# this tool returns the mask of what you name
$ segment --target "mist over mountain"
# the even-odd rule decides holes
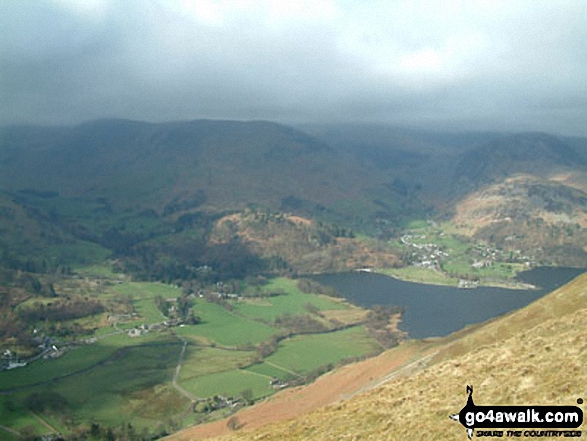
[[[65,197],[103,198],[114,206],[136,209],[150,208],[160,212],[178,207],[217,210],[241,208],[249,204],[260,204],[275,208],[330,212],[336,216],[349,216],[373,218],[377,215],[402,217],[406,210],[395,206],[398,199],[405,202],[409,200],[401,188],[393,188],[393,178],[383,170],[375,170],[368,164],[357,163],[354,159],[332,148],[324,141],[293,128],[269,122],[246,122],[201,120],[185,122],[155,124],[123,120],[99,120],[72,127],[6,127],[0,132],[0,185],[7,191],[30,189],[38,191],[55,191]],[[343,206],[365,200],[370,204],[363,214]]]
[[[464,154],[457,164],[454,177],[457,186],[465,186],[465,190],[498,181],[516,174],[533,174],[539,176],[545,176],[565,169],[586,170],[587,160],[575,151],[568,143],[554,136],[543,133],[523,133],[521,134],[507,135],[493,140]]]
[[[586,220],[587,160],[574,149],[586,145],[582,138],[560,138],[544,133],[503,134],[494,132],[433,132],[379,125],[314,125],[295,128],[276,123],[204,120],[158,123],[123,120],[97,120],[70,127],[11,126],[0,129],[0,186],[8,203],[19,205],[20,216],[33,216],[30,225],[66,218],[71,232],[79,222],[70,215],[83,206],[85,222],[92,217],[104,219],[98,233],[89,234],[87,224],[77,236],[109,246],[113,216],[134,217],[169,222],[174,222],[183,215],[214,215],[255,207],[281,211],[335,224],[380,238],[393,237],[413,219],[446,219],[460,226],[463,234],[503,246],[507,237],[520,236],[518,249],[541,250],[539,255],[564,254],[565,247],[572,246],[573,263],[582,261],[582,237],[564,235]],[[547,251],[539,244],[549,237]],[[145,229],[142,239],[155,233]]]
[[[235,209],[252,203],[293,210],[326,211],[345,217],[363,207],[366,217],[395,217],[397,221],[412,209],[421,215],[424,205],[441,206],[455,194],[465,195],[470,191],[519,173],[541,176],[559,170],[585,171],[587,160],[573,149],[571,144],[582,147],[583,138],[573,138],[572,142],[542,133],[501,134],[492,132],[434,132],[375,125],[316,125],[294,128],[274,123],[201,120],[157,124],[125,120],[97,120],[71,127],[11,126],[0,129],[0,186],[11,193],[19,190],[54,191],[65,197],[103,198],[114,206],[138,209],[150,208],[160,212],[173,205],[210,210]]]

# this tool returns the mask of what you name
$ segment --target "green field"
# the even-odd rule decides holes
[[[181,386],[198,397],[203,398],[207,398],[216,395],[223,395],[228,397],[240,395],[244,389],[252,389],[254,399],[260,398],[274,393],[269,383],[269,379],[246,371],[238,370],[229,371],[210,374],[184,381],[181,382]]]
[[[128,282],[119,285],[115,285],[113,289],[116,293],[132,296],[134,305],[138,314],[142,317],[141,323],[150,324],[164,322],[166,318],[157,307],[152,299],[156,296],[160,296],[166,299],[171,298],[175,299],[182,292],[176,287],[162,283],[146,282]]]
[[[72,378],[59,383],[54,389],[68,399],[77,417],[83,420],[93,419],[104,423],[115,424],[131,421],[135,424],[148,425],[153,422],[162,421],[163,417],[182,410],[180,407],[185,404],[185,400],[177,396],[177,409],[166,409],[164,404],[159,405],[159,414],[146,412],[146,407],[154,407],[153,401],[157,400],[156,388],[169,387],[181,347],[180,343],[176,340],[153,345],[129,347],[118,353],[108,363],[98,366],[84,375],[84,381]],[[140,400],[141,396],[148,397],[150,402],[133,405],[134,401]]]
[[[320,367],[337,363],[346,358],[365,355],[376,351],[379,347],[372,338],[367,335],[363,326],[359,326],[335,332],[323,334],[299,336],[281,342],[276,353],[268,357],[265,361],[300,374],[305,374]]]
[[[160,341],[167,337],[156,334],[149,334],[142,337],[133,339],[124,334],[119,334],[106,337],[93,344],[81,346],[68,351],[61,357],[49,360],[40,359],[29,365],[0,373],[0,391],[14,388],[18,388],[48,381],[85,371],[110,358],[119,350],[126,347]]]
[[[261,375],[272,378],[277,378],[281,380],[287,380],[296,376],[286,370],[278,368],[269,364],[264,362],[247,367],[245,370]]]
[[[447,259],[446,263],[443,263],[443,269],[448,272],[458,273],[462,274],[464,273],[473,275],[481,279],[485,278],[486,279],[510,279],[514,278],[516,274],[526,268],[523,264],[517,263],[511,263],[495,262],[492,266],[477,269],[472,267],[470,259],[462,258]]]
[[[215,348],[203,348],[190,345],[187,349],[179,378],[180,382],[188,381],[194,378],[214,373],[237,369],[242,366],[246,366],[251,363],[254,355],[253,351],[240,351],[226,350]]]
[[[296,281],[289,279],[279,278],[273,280],[262,289],[266,292],[282,292],[286,295],[281,295],[269,297],[254,298],[250,299],[246,298],[242,301],[234,304],[235,310],[240,313],[248,317],[260,319],[270,322],[274,321],[279,316],[287,313],[292,315],[309,314],[306,305],[311,304],[321,311],[328,310],[348,309],[350,306],[340,300],[323,295],[309,294],[302,293],[296,286]]]
[[[68,408],[59,410],[46,409],[38,412],[39,416],[64,434],[70,434],[71,427],[95,422],[118,430],[130,420],[135,428],[153,433],[164,427],[181,427],[192,423],[203,415],[188,412],[190,400],[173,387],[172,382],[184,341],[188,342],[177,383],[194,397],[207,398],[216,395],[239,396],[249,388],[255,400],[276,392],[269,383],[272,378],[288,381],[330,364],[335,364],[348,357],[365,355],[377,350],[377,344],[359,327],[323,334],[310,334],[282,340],[274,353],[265,360],[259,360],[258,346],[283,332],[269,324],[283,314],[312,314],[306,307],[310,304],[319,311],[348,311],[351,306],[342,301],[322,295],[306,294],[299,291],[294,280],[279,278],[268,281],[261,289],[264,293],[280,293],[275,296],[249,297],[239,300],[230,300],[227,307],[201,299],[191,300],[193,312],[202,320],[198,325],[184,325],[157,331],[152,331],[132,339],[124,331],[143,323],[158,323],[166,319],[154,303],[155,296],[173,300],[182,294],[179,288],[161,283],[133,282],[112,272],[107,266],[96,265],[80,269],[78,278],[63,279],[58,286],[74,295],[79,290],[89,297],[98,298],[106,302],[115,302],[118,295],[131,296],[138,318],[112,326],[105,318],[108,313],[84,318],[77,321],[97,328],[92,336],[99,338],[96,342],[71,349],[57,359],[36,361],[28,366],[0,373],[0,391],[14,390],[0,399],[2,410],[2,424],[20,431],[40,434],[47,433],[47,429],[28,409],[26,403],[32,393],[57,394],[65,399]],[[11,434],[0,432],[0,439],[10,439]]]
[[[419,268],[410,266],[410,267],[377,270],[377,273],[388,275],[400,279],[409,281],[443,285],[457,285],[458,280],[447,276],[443,273],[431,269]]]
[[[78,348],[67,353],[63,356],[54,360],[47,360],[41,359],[31,364],[24,367],[0,373],[0,390],[4,390],[21,387],[47,381],[75,373],[95,365],[113,355],[120,346],[101,343],[102,344],[90,345]]]
[[[157,282],[127,282],[122,284],[121,284],[114,287],[114,291],[120,294],[131,295],[135,297],[151,299],[159,294],[164,298],[176,298],[180,293],[179,287]]]
[[[206,302],[202,300],[198,300],[194,306],[195,314],[201,318],[202,322],[197,325],[187,325],[176,330],[177,334],[187,338],[198,340],[202,340],[224,346],[234,347],[239,345],[256,344],[267,340],[279,331],[263,323],[242,317],[228,311],[220,305]]]
[[[39,433],[45,433],[47,429],[42,426],[37,426],[38,422],[24,407],[25,400],[32,393],[52,392],[60,395],[68,402],[65,411],[68,418],[80,423],[90,421],[110,426],[114,426],[131,421],[135,427],[152,428],[185,409],[186,399],[177,394],[170,386],[181,345],[177,339],[132,339],[138,344],[131,346],[129,340],[122,346],[123,338],[118,336],[119,341],[107,347],[109,351],[97,344],[74,350],[56,360],[39,362],[26,367],[2,373],[3,388],[28,385],[33,380],[44,383],[19,390],[4,398],[12,402],[12,410],[3,413],[3,424],[19,430],[26,426],[34,425]],[[62,413],[48,410],[42,413],[42,418],[53,420],[51,424],[67,434],[67,429],[63,424]]]

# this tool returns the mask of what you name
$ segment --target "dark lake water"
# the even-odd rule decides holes
[[[315,276],[313,279],[325,285],[332,286],[350,302],[360,306],[369,307],[376,305],[400,305],[406,308],[400,328],[412,338],[422,338],[447,335],[468,325],[485,321],[526,305],[570,281],[585,271],[585,269],[541,267],[518,274],[518,280],[538,286],[536,290],[517,290],[487,287],[481,287],[474,289],[460,289],[453,287],[432,285],[402,281],[381,275],[368,273],[346,273]]]

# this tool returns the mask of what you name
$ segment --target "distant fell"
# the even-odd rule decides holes
[[[21,126],[0,129],[0,188],[13,193],[24,190],[57,192],[60,196],[106,200],[114,209],[153,210],[164,215],[194,209],[209,211],[237,210],[253,205],[317,215],[329,220],[353,225],[383,219],[396,225],[406,217],[422,213],[422,204],[388,173],[357,162],[332,148],[324,141],[294,128],[271,122],[202,120],[162,123],[151,123],[123,120],[97,120],[71,127],[45,127]]]
[[[478,188],[482,185],[497,182],[513,175],[521,173],[540,176],[551,173],[555,170],[567,168],[579,168],[584,169],[587,163],[583,156],[579,155],[568,143],[554,136],[544,133],[522,133],[502,136],[463,154],[456,167],[453,180],[457,192],[461,193],[469,190]]]

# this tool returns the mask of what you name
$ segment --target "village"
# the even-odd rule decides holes
[[[523,265],[523,268],[530,268],[536,265],[535,259],[530,256],[523,255],[520,250],[505,250],[480,243],[469,245],[464,241],[443,232],[435,222],[428,222],[428,228],[423,230],[423,234],[417,234],[421,231],[408,231],[400,236],[399,242],[404,249],[403,258],[410,267],[434,271],[458,279],[457,286],[461,288],[476,288],[479,284],[479,278],[484,277],[491,280],[503,278],[504,268],[513,276],[513,265]]]

